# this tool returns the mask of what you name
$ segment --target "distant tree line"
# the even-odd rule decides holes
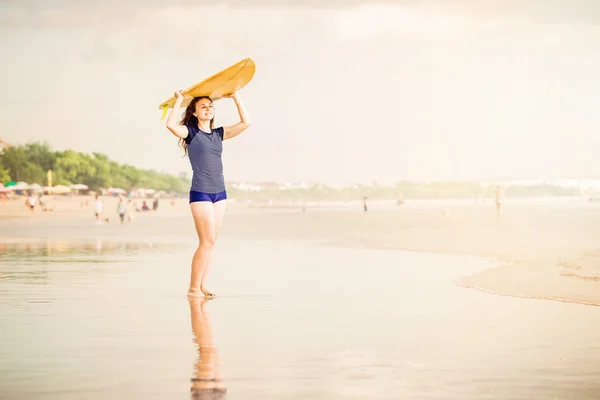
[[[136,188],[148,188],[175,192],[183,194],[189,192],[189,181],[180,177],[151,170],[144,170],[125,164],[121,164],[111,160],[105,155],[98,153],[87,154],[70,150],[52,151],[47,143],[36,142],[8,148],[0,156],[0,182],[15,181],[23,181],[29,183],[37,183],[43,186],[47,185],[47,170],[53,170],[53,185],[85,184],[92,190],[96,191],[102,188],[115,187],[129,190]],[[435,199],[440,198],[488,198],[494,196],[495,185],[486,185],[476,182],[434,182],[428,183],[401,181],[392,186],[380,186],[376,182],[368,186],[355,185],[351,187],[337,188],[321,184],[315,184],[308,188],[302,189],[247,191],[228,187],[228,196],[243,201],[348,201],[359,200],[366,196],[371,200],[399,200],[423,198]],[[557,196],[571,196],[580,194],[577,189],[544,184],[525,186],[511,186],[504,188],[506,197]]]
[[[147,188],[184,193],[189,190],[189,182],[179,177],[151,170],[145,170],[111,160],[106,155],[99,153],[87,154],[71,150],[57,151],[52,151],[47,143],[36,142],[12,147],[6,148],[0,156],[0,182],[17,181],[23,181],[29,184],[36,183],[43,186],[47,186],[47,171],[52,170],[52,186],[60,185],[85,184],[92,190],[97,191],[102,188],[117,187],[128,191],[135,188]]]

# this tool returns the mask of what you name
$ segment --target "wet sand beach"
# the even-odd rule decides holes
[[[368,213],[362,213],[358,202],[336,207],[329,204],[309,207],[305,213],[299,205],[274,206],[256,205],[252,207],[231,201],[228,210],[228,218],[235,214],[235,220],[225,222],[224,233],[241,238],[279,238],[313,240],[319,243],[338,247],[405,250],[412,251],[475,255],[493,258],[500,265],[469,276],[457,278],[458,284],[499,294],[566,301],[600,306],[600,291],[596,289],[600,281],[600,206],[586,202],[586,198],[568,198],[508,203],[497,219],[492,202],[458,201],[415,201],[401,207],[390,206],[389,202],[378,207],[377,202]],[[55,211],[30,213],[20,202],[13,201],[0,208],[0,220],[19,219],[25,224],[43,225],[56,220],[77,220],[83,222],[93,216],[93,202],[91,198],[75,197],[58,198],[51,202]],[[188,219],[189,210],[185,199],[178,199],[174,206],[167,200],[162,200],[158,212],[132,212],[133,218],[168,217],[182,218],[188,228],[181,236],[194,241],[194,233]],[[105,198],[105,215],[113,220],[105,226],[110,231],[117,225],[116,198]],[[19,240],[30,239],[35,229],[25,228]],[[87,206],[80,205],[84,199],[90,199]],[[44,237],[56,236],[54,231]],[[72,236],[79,236],[79,230]]]
[[[497,220],[491,204],[419,204],[398,208],[374,205],[364,214],[358,204],[344,208],[264,209],[232,204],[218,242],[211,277],[211,289],[220,296],[205,303],[186,299],[190,257],[197,242],[185,200],[173,206],[162,201],[157,212],[137,213],[132,224],[95,224],[92,203],[85,209],[74,199],[57,201],[54,213],[27,214],[14,203],[0,207],[0,311],[2,355],[0,392],[8,399],[221,398],[226,388],[226,399],[357,399],[527,399],[531,398],[594,399],[600,391],[600,317],[595,306],[497,295],[461,287],[458,283],[516,295],[571,296],[571,300],[596,302],[594,291],[599,210],[584,204],[514,204]],[[109,198],[105,207],[116,217],[116,202]],[[4,213],[13,206],[20,218]]]
[[[418,202],[400,207],[373,208],[367,213],[360,212],[358,204],[353,210],[341,210],[337,212],[317,211],[304,214],[289,213],[266,218],[259,214],[240,215],[240,222],[228,227],[240,236],[254,236],[314,239],[324,244],[338,247],[401,250],[454,254],[477,255],[494,259],[496,266],[474,274],[458,278],[457,283],[463,286],[507,295],[575,302],[600,306],[600,206],[588,203],[584,197],[557,201],[518,202],[506,205],[498,219],[492,203],[456,202]]]

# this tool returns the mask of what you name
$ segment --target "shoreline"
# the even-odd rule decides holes
[[[319,245],[343,248],[359,248],[392,251],[402,251],[433,254],[462,255],[480,257],[489,261],[492,265],[472,275],[457,277],[455,282],[459,287],[478,290],[498,295],[543,300],[549,300],[595,306],[600,306],[600,250],[579,250],[565,251],[561,254],[538,256],[524,254],[520,257],[476,248],[449,248],[425,242],[406,246],[380,243],[365,243],[359,239],[347,239],[323,240]],[[557,292],[570,292],[563,295],[542,293],[547,290]],[[542,280],[545,285],[539,285]]]
[[[479,290],[499,295],[600,306],[600,244],[592,238],[600,237],[600,207],[589,206],[557,207],[524,204],[507,206],[498,220],[492,205],[405,205],[398,208],[369,210],[366,214],[360,208],[348,209],[306,208],[304,213],[302,209],[256,208],[233,201],[228,206],[222,234],[240,239],[291,240],[309,240],[317,245],[350,248],[361,248],[475,256],[490,260],[494,265],[469,276],[457,277],[456,284],[462,288]],[[116,212],[117,198],[105,198],[105,209],[111,220],[109,224],[95,225],[92,202],[81,207],[81,197],[54,199],[55,211],[30,213],[21,202],[9,201],[0,207],[0,233],[5,232],[0,241],[6,243],[35,241],[34,236],[44,240],[58,239],[62,235],[81,239],[88,237],[135,241],[142,238],[194,241],[195,236],[187,199],[178,199],[173,206],[169,200],[162,200],[158,211],[135,212],[132,225],[120,226]],[[40,222],[39,229],[35,228],[36,220]],[[11,211],[16,215],[6,218]]]
[[[456,250],[452,251],[433,248],[399,247],[393,247],[345,244],[325,241],[317,244],[336,248],[381,250],[388,251],[400,251],[429,254],[448,255],[471,256],[486,259],[489,263],[498,265],[486,267],[482,270],[471,275],[458,277],[455,280],[456,285],[468,289],[478,290],[497,295],[542,300],[549,300],[593,306],[600,306],[600,292],[593,300],[577,299],[575,295],[565,297],[549,295],[538,295],[523,293],[516,293],[509,290],[501,290],[493,289],[481,281],[485,274],[497,272],[508,276],[510,268],[519,269],[518,273],[512,275],[529,275],[530,281],[533,274],[540,273],[550,278],[550,269],[562,269],[556,276],[557,282],[564,283],[561,279],[578,279],[580,288],[586,286],[594,290],[600,288],[600,277],[583,275],[565,271],[565,267],[548,265],[531,267],[535,261],[525,261],[473,251],[464,251]],[[562,259],[558,259],[558,264],[565,263]],[[600,268],[600,258],[597,264]],[[566,261],[567,264],[573,261]],[[532,272],[532,268],[537,270]]]
[[[546,300],[562,302],[567,303],[576,304],[599,307],[600,306],[600,302],[596,302],[581,300],[577,300],[566,298],[548,296],[550,297],[542,297],[530,295],[522,294],[508,293],[497,291],[474,285],[465,284],[460,281],[464,278],[458,278],[455,282],[457,286],[468,289],[476,290],[496,295],[510,297],[521,298],[533,300]]]

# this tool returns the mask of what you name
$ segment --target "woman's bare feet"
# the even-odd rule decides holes
[[[204,297],[204,295],[202,291],[196,288],[190,288],[188,291],[187,296],[190,297]]]
[[[214,297],[217,296],[213,293],[203,288],[198,289],[196,288],[190,288],[188,291],[187,296],[190,297]]]

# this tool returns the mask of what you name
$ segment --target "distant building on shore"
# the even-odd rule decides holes
[[[288,181],[283,183],[277,182],[238,182],[228,181],[227,186],[238,190],[247,191],[253,191],[257,192],[265,190],[277,190],[281,191],[295,189],[307,189],[311,186],[309,184],[304,182],[296,183]]]
[[[560,187],[566,189],[577,189],[581,194],[590,193],[596,193],[600,192],[600,179],[592,179],[583,178],[579,179],[540,179],[518,180],[489,181],[484,183],[486,185],[500,185],[504,187],[517,186],[529,186],[544,185]]]

